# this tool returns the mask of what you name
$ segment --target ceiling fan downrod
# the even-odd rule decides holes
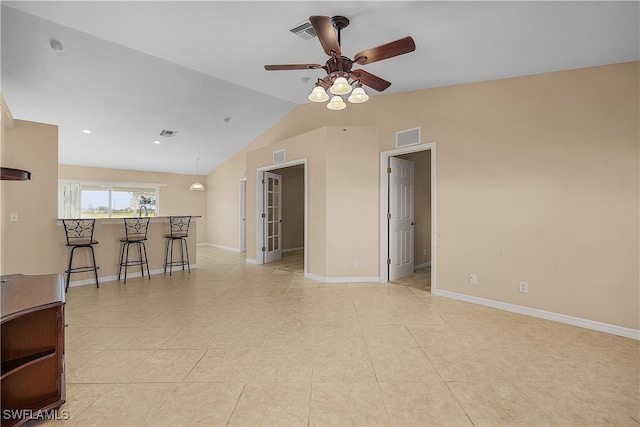
[[[341,46],[341,30],[345,28],[349,25],[350,22],[348,18],[341,16],[333,16],[331,19],[332,23],[334,27],[337,31],[337,37],[338,45]]]

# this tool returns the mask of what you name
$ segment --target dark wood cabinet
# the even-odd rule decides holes
[[[56,411],[65,401],[64,342],[64,312],[65,300],[64,283],[61,275],[16,275],[4,276],[0,285],[1,295],[1,417],[1,427],[21,425],[33,418],[60,418]]]

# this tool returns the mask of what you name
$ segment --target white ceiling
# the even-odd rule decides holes
[[[323,70],[264,71],[264,64],[324,63],[327,59],[317,39],[306,41],[288,31],[312,15],[345,15],[352,23],[342,33],[342,49],[345,56],[407,36],[413,36],[417,49],[412,53],[361,67],[391,82],[390,93],[636,60],[640,59],[639,2],[571,2],[301,1],[2,1],[1,90],[15,118],[59,125],[59,162],[63,164],[193,174],[199,157],[199,172],[208,173],[258,136],[298,104],[307,103],[306,97]],[[48,46],[52,38],[60,41],[65,49],[58,54]],[[162,129],[178,131],[171,139],[158,136]]]

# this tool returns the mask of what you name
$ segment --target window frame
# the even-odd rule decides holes
[[[129,188],[127,187],[154,190],[156,202],[155,209],[155,216],[160,216],[160,187],[166,187],[166,184],[152,183],[109,181],[77,180],[78,179],[58,179],[58,218],[65,218],[75,217],[84,218],[95,218],[88,216],[82,216],[82,187],[85,186],[107,187],[109,201],[108,206],[106,219],[119,218],[112,215],[112,196],[113,188]],[[80,206],[75,206],[72,208],[77,209],[78,215],[66,216],[62,214],[65,210],[63,196],[61,191],[64,184],[79,184],[79,190],[80,198],[79,200]]]

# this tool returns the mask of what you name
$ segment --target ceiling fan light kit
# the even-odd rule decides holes
[[[348,101],[351,103],[361,103],[366,102],[369,98],[369,97],[361,86],[359,86],[354,89],[353,90],[352,94],[348,97]]]
[[[315,86],[308,98],[309,100],[313,102],[324,102],[328,100],[329,98],[328,94],[326,93],[326,89],[325,89],[321,86]]]
[[[344,95],[350,93],[352,89],[351,86],[345,77],[338,77],[330,88],[329,91],[335,95]]]
[[[364,103],[370,98],[361,86],[365,85],[379,92],[383,91],[389,87],[391,83],[362,69],[352,70],[353,63],[364,65],[415,51],[415,43],[411,37],[406,37],[356,54],[352,60],[342,55],[340,46],[341,38],[341,30],[349,26],[349,20],[341,16],[335,16],[331,18],[326,16],[311,16],[309,20],[326,54],[330,56],[324,66],[317,64],[293,64],[265,65],[266,71],[283,70],[293,70],[324,69],[327,74],[324,78],[318,79],[316,84],[308,98],[311,102],[324,102],[330,99],[327,89],[333,95],[326,107],[332,110],[343,110],[346,105],[341,95],[352,94],[346,99],[352,103]]]
[[[327,108],[331,110],[341,110],[346,108],[346,104],[343,100],[341,96],[335,95],[334,95],[331,100],[327,105]]]

